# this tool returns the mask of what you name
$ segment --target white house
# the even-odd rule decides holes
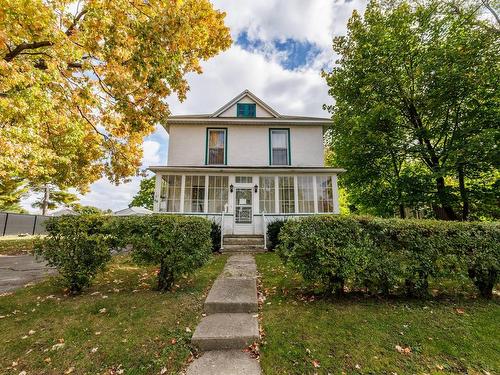
[[[337,174],[345,170],[324,167],[324,152],[323,135],[324,127],[330,124],[331,119],[323,118],[281,115],[249,91],[246,90],[212,114],[171,116],[165,126],[169,136],[168,166],[152,166],[148,168],[157,174],[154,201],[154,212],[205,216],[223,223],[224,234],[241,235],[261,235],[265,229],[265,223],[278,218],[317,214],[339,213]]]

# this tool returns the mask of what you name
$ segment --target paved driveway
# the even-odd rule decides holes
[[[47,267],[45,263],[37,261],[35,257],[30,255],[20,255],[18,256],[0,256],[0,293],[12,291],[25,285],[31,282],[37,281],[48,275],[57,272],[53,269]]]

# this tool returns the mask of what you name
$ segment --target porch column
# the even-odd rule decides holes
[[[279,185],[279,180],[278,176],[275,176],[275,213],[279,213],[279,188],[278,183]]]
[[[297,213],[299,212],[298,205],[298,180],[297,176],[294,176],[293,180],[294,182],[294,212]]]
[[[332,179],[333,200],[333,210],[335,214],[339,214],[340,213],[339,202],[338,185],[337,182],[337,176],[336,174],[331,177]]]
[[[184,213],[184,204],[185,186],[185,176],[184,173],[181,177],[181,191],[180,196],[181,194],[180,201],[180,213]]]
[[[156,173],[155,180],[154,200],[153,201],[153,212],[159,212],[160,210],[161,190],[161,182],[163,175]]]
[[[313,176],[313,189],[314,207],[314,213],[318,213],[318,200],[317,183],[317,176]]]
[[[205,177],[205,181],[204,198],[204,212],[205,214],[208,213],[208,192],[209,176],[207,175],[203,177]]]

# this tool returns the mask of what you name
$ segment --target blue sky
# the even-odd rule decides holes
[[[182,104],[175,97],[167,98],[172,114],[211,113],[245,89],[249,89],[280,113],[330,117],[322,110],[322,105],[330,102],[327,87],[320,70],[332,67],[335,60],[331,48],[332,36],[345,34],[347,21],[355,8],[362,13],[366,5],[366,0],[254,0],[250,1],[212,0],[215,7],[226,12],[226,24],[230,28],[233,39],[233,47],[202,64],[203,74],[191,74],[187,76],[190,88],[187,98]],[[80,197],[80,203],[114,211],[127,207],[139,187],[140,177],[133,177],[129,183],[116,186],[103,178],[92,184],[90,192]],[[167,164],[168,134],[159,124],[155,132],[144,140],[143,169],[150,165]],[[30,206],[35,197],[31,197],[23,202],[23,206],[31,212],[37,212]]]

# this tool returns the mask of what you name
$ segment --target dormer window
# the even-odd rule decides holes
[[[223,165],[227,164],[226,148],[227,142],[227,129],[222,128],[220,129],[207,129],[207,140],[206,163],[208,165]]]
[[[237,117],[245,117],[247,118],[252,117],[256,117],[256,104],[250,103],[238,103],[237,106]]]

